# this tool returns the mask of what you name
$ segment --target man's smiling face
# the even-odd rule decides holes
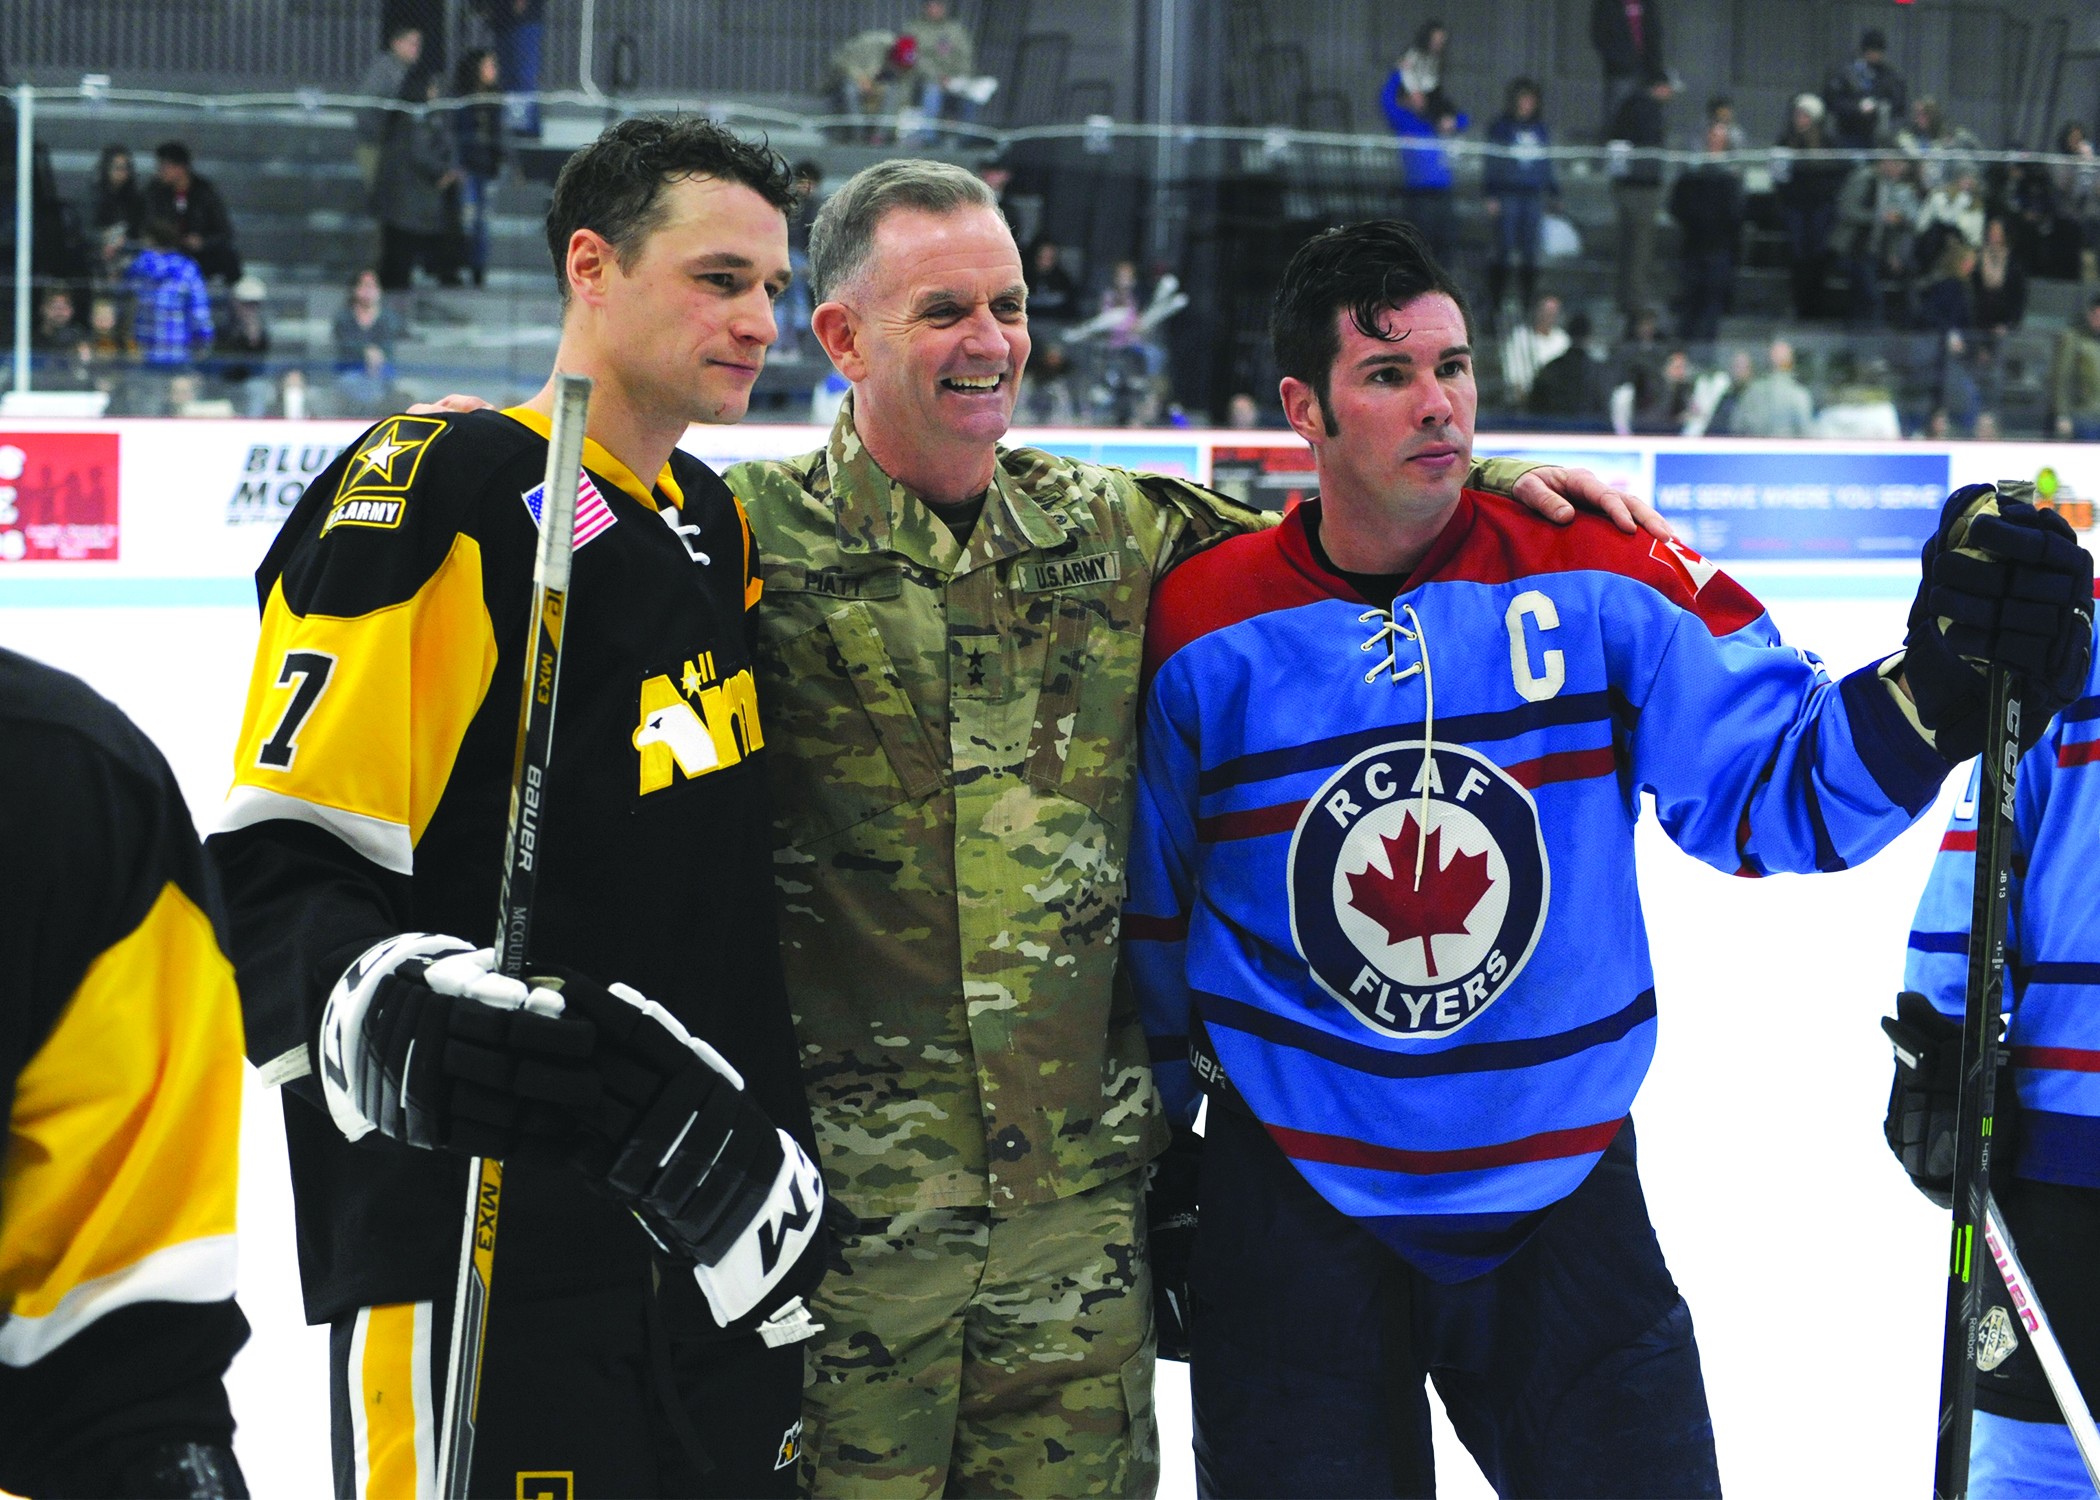
[[[1030,354],[1025,281],[1016,245],[1003,218],[990,207],[967,207],[942,215],[904,208],[887,213],[876,226],[869,258],[833,298],[851,311],[858,368],[845,371],[856,386],[855,422],[893,435],[910,446],[992,446],[1010,425],[1022,371]]]

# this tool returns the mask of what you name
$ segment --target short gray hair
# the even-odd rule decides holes
[[[997,208],[997,198],[987,184],[966,169],[947,163],[925,159],[897,158],[879,162],[857,173],[822,205],[809,236],[809,279],[814,299],[824,302],[861,270],[872,252],[875,233],[881,220],[893,210],[911,210],[942,216],[969,207]]]

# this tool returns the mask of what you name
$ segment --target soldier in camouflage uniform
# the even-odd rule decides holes
[[[1153,1350],[1140,1169],[1167,1141],[1134,1006],[1114,987],[1143,632],[1151,586],[1171,563],[1211,538],[1264,523],[1262,517],[1185,482],[999,447],[1029,348],[1020,260],[988,190],[966,171],[934,163],[893,160],[863,171],[825,205],[810,238],[816,334],[854,388],[823,451],[729,470],[764,558],[759,661],[781,827],[776,867],[788,983],[828,1186],[848,1214],[839,1260],[814,1300],[827,1330],[814,1345],[804,1429],[816,1495],[1150,1495],[1159,1475],[1151,1396]],[[1594,477],[1552,472],[1563,488],[1614,503]],[[1471,479],[1507,491],[1526,465]],[[1538,484],[1535,508],[1573,514]]]

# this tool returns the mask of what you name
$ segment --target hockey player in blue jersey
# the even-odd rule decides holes
[[[1832,682],[1815,658],[1786,646],[1757,602],[1696,552],[1580,519],[1567,530],[1524,525],[1498,500],[1463,489],[1476,401],[1463,296],[1410,226],[1386,221],[1328,231],[1297,252],[1277,296],[1273,328],[1285,415],[1315,451],[1321,492],[1274,528],[1199,552],[1161,582],[1148,625],[1145,719],[1124,948],[1170,1114],[1191,1121],[1199,1087],[1211,1096],[1189,1293],[1197,1483],[1206,1496],[1433,1494],[1425,1376],[1434,1379],[1458,1433],[1502,1495],[1716,1495],[1712,1434],[1689,1315],[1666,1268],[1641,1194],[1628,1109],[1654,1053],[1656,1003],[1635,878],[1633,826],[1644,791],[1672,839],[1698,858],[1748,875],[1843,868],[1874,853],[1930,806],[1951,765],[1976,749],[1984,677],[1966,659],[2078,657],[2071,684],[2030,672],[2027,709],[2049,715],[2076,693],[2089,629],[2091,565],[2058,518],[1964,492],[1926,556],[1929,599],[1905,652]]]
[[[2100,835],[2100,680],[2089,678],[2079,699],[2061,712],[2019,764],[2006,957],[2007,1051],[1995,1098],[1992,1189],[2031,1282],[2089,1406],[2100,1394],[2100,1290],[2092,1271],[2100,1256],[2100,907],[2092,893],[2092,854]],[[1886,1129],[1890,1145],[1920,1190],[1942,1207],[1949,1207],[1977,827],[1974,774],[1945,834],[1910,935],[1898,1016],[1883,1022],[1899,1052]],[[1970,1492],[1986,1496],[2091,1497],[2096,1492],[1994,1265],[1981,1256],[1986,1297],[1972,1441]]]

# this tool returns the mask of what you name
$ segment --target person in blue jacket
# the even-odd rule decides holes
[[[1992,1189],[2030,1281],[2089,1406],[2100,1391],[2100,1202],[2100,906],[2092,892],[2092,857],[2100,836],[2100,675],[2095,675],[2025,755],[2018,768],[2007,935],[2005,1053],[1994,1099]],[[1942,1207],[1949,1207],[1977,826],[1974,773],[1936,856],[1909,938],[1898,1015],[1884,1023],[1899,1051],[1885,1135],[1918,1188]],[[1994,1265],[1981,1255],[1986,1300],[1972,1437],[1970,1492],[1990,1496],[2093,1496],[2094,1488]]]
[[[1440,262],[1448,262],[1457,248],[1458,225],[1453,196],[1454,180],[1450,156],[1444,142],[1468,128],[1469,120],[1440,90],[1427,94],[1408,90],[1402,67],[1396,67],[1385,82],[1380,101],[1393,132],[1402,140],[1399,152],[1402,180],[1400,197],[1403,214],[1423,232]]]
[[[1501,150],[1486,157],[1483,183],[1484,207],[1494,224],[1495,234],[1488,272],[1488,313],[1491,326],[1499,326],[1511,262],[1516,264],[1521,308],[1534,306],[1542,223],[1547,204],[1558,196],[1559,188],[1548,151],[1551,135],[1541,116],[1543,95],[1536,81],[1519,76],[1509,84],[1504,112],[1489,126],[1488,140]]]
[[[1476,407],[1469,318],[1460,291],[1412,226],[1387,220],[1329,230],[1304,244],[1286,270],[1271,322],[1285,416],[1315,454],[1320,491],[1273,528],[1198,552],[1161,580],[1147,624],[1142,737],[1123,949],[1169,1116],[1192,1126],[1200,1087],[1209,1099],[1187,1299],[1198,1490],[1205,1495],[1410,1495],[1434,1493],[1425,1375],[1499,1494],[1718,1495],[1712,1432],[1689,1313],[1665,1266],[1640,1188],[1629,1107],[1654,1054],[1657,1002],[1635,877],[1634,825],[1645,792],[1680,848],[1742,875],[1842,869],[1873,854],[1930,807],[1948,770],[1980,745],[1984,677],[1970,659],[2019,662],[2029,711],[2046,717],[2078,693],[2090,637],[2092,564],[2061,519],[1977,487],[1949,499],[1905,650],[1834,681],[1815,658],[1784,643],[1756,599],[1688,547],[1579,520],[1566,530],[1525,527],[1505,503],[1463,487]]]

